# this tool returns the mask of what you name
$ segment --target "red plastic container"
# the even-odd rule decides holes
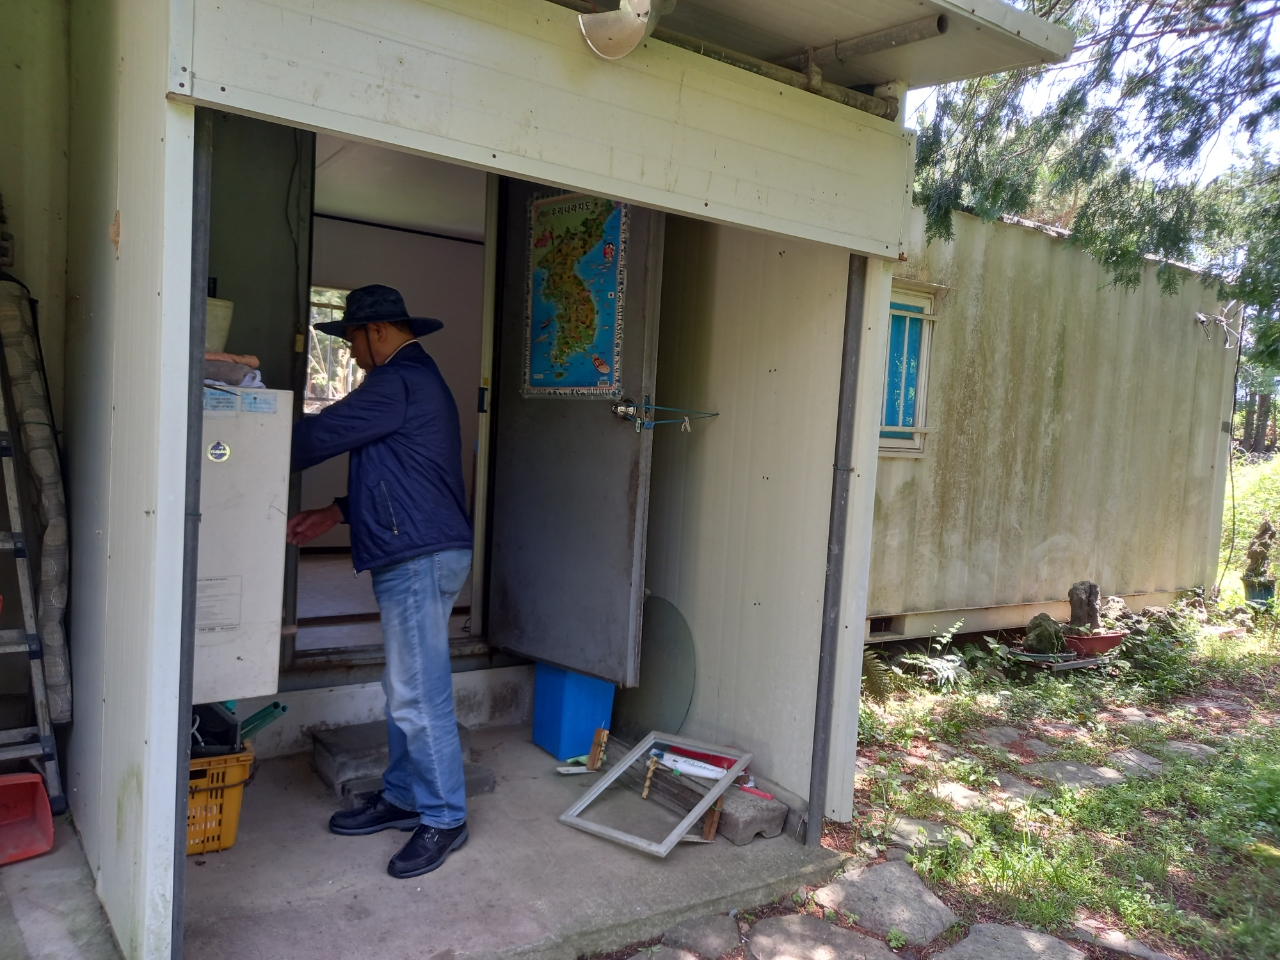
[[[1086,636],[1068,636],[1064,638],[1068,648],[1083,657],[1092,656],[1097,656],[1110,651],[1120,645],[1128,631],[1120,631]]]
[[[52,848],[54,839],[53,823],[47,794],[41,777],[33,772],[16,774],[0,775],[0,866],[42,854]]]

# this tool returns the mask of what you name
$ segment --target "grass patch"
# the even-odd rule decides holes
[[[903,816],[942,820],[960,827],[973,838],[972,850],[959,841],[918,855],[914,865],[965,919],[1004,919],[1054,931],[1068,926],[1081,914],[1093,915],[1143,941],[1186,956],[1259,960],[1280,957],[1280,706],[1276,693],[1280,670],[1280,627],[1269,617],[1248,638],[1186,638],[1162,648],[1145,668],[1118,669],[1104,675],[1037,675],[1023,684],[974,675],[943,691],[906,676],[884,707],[863,709],[862,754],[880,766],[858,790],[870,836],[877,837],[875,825]],[[974,746],[965,736],[974,727],[1005,724],[1034,729],[1048,720],[1072,726],[1056,757],[1098,763],[1118,747],[1149,748],[1159,740],[1184,738],[1214,745],[1220,752],[1207,763],[1167,762],[1160,776],[1082,792],[1051,790],[1047,799],[1001,811],[985,809],[956,810],[932,793],[943,779],[984,790],[998,770],[1018,771],[1018,760]],[[1213,719],[1177,704],[1188,697],[1221,698],[1224,690],[1252,709],[1251,719],[1229,714]],[[1128,724],[1099,716],[1128,705],[1158,714],[1165,722],[1156,727]],[[936,749],[945,742],[965,751],[947,760]]]

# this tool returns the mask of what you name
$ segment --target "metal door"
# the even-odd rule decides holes
[[[613,405],[623,399],[641,403],[654,392],[664,218],[657,212],[508,179],[504,185],[496,412],[488,611],[489,641],[507,650],[631,687],[638,683],[652,432],[614,414]],[[584,326],[584,291],[590,295],[596,327]],[[599,381],[584,387],[588,361],[597,369]],[[573,215],[584,219],[563,230],[560,221]],[[571,262],[566,251],[586,253]],[[564,263],[576,262],[569,277]]]

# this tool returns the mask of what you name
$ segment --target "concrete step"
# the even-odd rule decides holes
[[[366,798],[382,788],[382,774],[389,762],[389,752],[386,723],[382,720],[369,723],[313,732],[312,765],[323,782],[333,790],[336,798],[349,808],[363,803]],[[493,792],[496,782],[492,770],[483,764],[471,762],[470,731],[460,723],[458,729],[462,747],[467,797]]]

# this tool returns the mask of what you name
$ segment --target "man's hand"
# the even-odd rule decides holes
[[[343,516],[339,506],[335,503],[323,508],[303,511],[289,519],[287,527],[287,543],[300,547],[331,529],[336,525],[343,522]]]

